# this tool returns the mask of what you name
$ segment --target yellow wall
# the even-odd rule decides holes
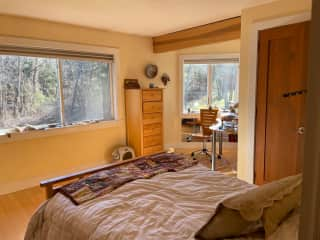
[[[0,36],[8,36],[30,38],[54,41],[78,43],[82,44],[99,45],[118,48],[120,61],[119,72],[119,114],[120,120],[118,126],[109,128],[69,133],[8,143],[0,143],[0,194],[17,190],[37,185],[40,180],[65,174],[103,164],[111,160],[111,153],[115,146],[126,144],[122,85],[125,78],[138,78],[144,87],[153,82],[161,86],[160,77],[163,72],[167,72],[172,79],[164,93],[164,124],[164,142],[166,146],[175,145],[180,142],[180,110],[181,100],[180,93],[179,64],[178,57],[183,54],[201,54],[232,53],[239,52],[241,42],[238,40],[175,51],[167,53],[157,54],[152,54],[152,38],[143,37],[76,26],[33,19],[0,15]],[[159,75],[153,80],[147,80],[144,75],[144,68],[147,63],[156,63],[159,68]]]
[[[125,130],[123,98],[123,89],[119,93],[119,113],[120,121],[117,127],[71,133],[43,138],[38,138],[10,143],[0,143],[0,194],[36,185],[43,179],[56,176],[99,165],[104,163],[110,161],[112,149],[116,146],[125,144]],[[7,16],[0,16],[0,35],[58,41],[84,44],[99,45],[118,48],[120,61],[119,82],[119,88],[122,89],[123,81],[124,78],[137,78],[141,80],[145,80],[143,71],[145,66],[153,56],[152,51],[152,42],[150,38],[141,37],[130,35],[92,29],[70,25],[17,17]]]
[[[167,72],[172,79],[164,93],[165,99],[165,107],[164,116],[165,124],[164,141],[166,146],[180,144],[180,114],[181,98],[180,94],[181,82],[179,76],[179,56],[185,54],[200,54],[237,53],[240,49],[240,41],[236,40],[159,54],[152,54],[152,42],[150,38],[63,24],[18,17],[0,15],[0,36],[10,36],[95,45],[118,48],[120,60],[119,73],[119,114],[120,120],[118,126],[102,129],[69,133],[66,134],[7,143],[0,143],[0,194],[36,185],[42,179],[48,178],[99,165],[109,161],[112,150],[116,146],[125,144],[125,128],[122,84],[124,78],[137,78],[141,81],[143,86],[147,87],[150,81],[160,85],[160,77],[163,72]],[[282,0],[276,2],[249,9],[244,10],[242,14],[240,81],[240,125],[238,155],[238,173],[240,178],[248,180],[248,125],[248,89],[249,67],[248,63],[249,49],[249,29],[252,24],[260,21],[298,13],[311,9],[311,0]],[[156,63],[159,68],[159,76],[152,81],[145,79],[143,71],[146,63]]]
[[[249,99],[249,74],[250,70],[253,66],[249,65],[250,50],[255,46],[250,46],[250,30],[255,23],[268,20],[301,13],[301,12],[310,11],[311,7],[311,0],[281,0],[272,3],[248,9],[242,10],[241,21],[241,37],[240,66],[240,80],[239,103],[240,101],[239,110],[239,129],[238,162],[238,177],[245,180],[252,181],[250,172],[253,169],[248,168],[250,159],[249,153],[250,155],[249,147],[250,143],[249,138],[249,122],[248,118],[250,114],[248,106],[251,99]]]
[[[181,107],[182,103],[181,90],[182,87],[179,70],[180,69],[179,62],[179,56],[184,55],[218,54],[229,53],[239,53],[240,49],[240,40],[234,40],[230,41],[200,46],[198,47],[188,48],[177,51],[168,52],[155,55],[155,61],[159,67],[160,72],[167,72],[171,78],[168,87],[164,93],[165,98],[164,99],[165,106],[164,119],[166,125],[164,134],[165,142],[165,146],[176,146],[181,144]]]

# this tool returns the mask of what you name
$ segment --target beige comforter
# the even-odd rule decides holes
[[[194,239],[194,235],[208,220],[213,214],[218,203],[232,194],[254,187],[240,180],[216,172],[212,172],[202,165],[198,165],[176,173],[166,173],[158,175],[150,179],[137,180],[127,184],[104,196],[78,206],[76,206],[68,199],[61,194],[57,194],[39,208],[30,221],[26,235],[24,240],[66,240],[139,239],[145,240],[152,239],[160,240],[189,239]]]

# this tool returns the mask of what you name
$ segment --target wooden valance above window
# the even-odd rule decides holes
[[[67,59],[79,59],[95,61],[102,61],[113,62],[114,58],[115,57],[111,54],[107,54],[90,52],[80,51],[75,51],[59,49],[46,48],[30,47],[13,46],[7,45],[0,45],[0,54],[16,55],[21,56],[49,57]]]
[[[236,17],[228,19],[208,24],[180,31],[159,36],[153,38],[153,52],[158,53],[176,50],[191,47],[207,44],[226,41],[230,40],[239,39],[241,30],[241,17]]]

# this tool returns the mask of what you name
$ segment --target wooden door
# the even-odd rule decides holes
[[[295,24],[266,30],[259,32],[258,69],[256,115],[255,148],[255,184],[262,184],[301,172],[303,153],[305,110],[306,84],[307,82],[307,62],[308,42],[309,22]]]

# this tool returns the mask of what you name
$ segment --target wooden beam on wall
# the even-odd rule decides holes
[[[208,24],[180,31],[159,36],[153,38],[153,52],[158,53],[176,50],[191,47],[207,44],[225,41],[232,40],[240,38],[241,26],[241,17],[236,17],[228,19]]]

